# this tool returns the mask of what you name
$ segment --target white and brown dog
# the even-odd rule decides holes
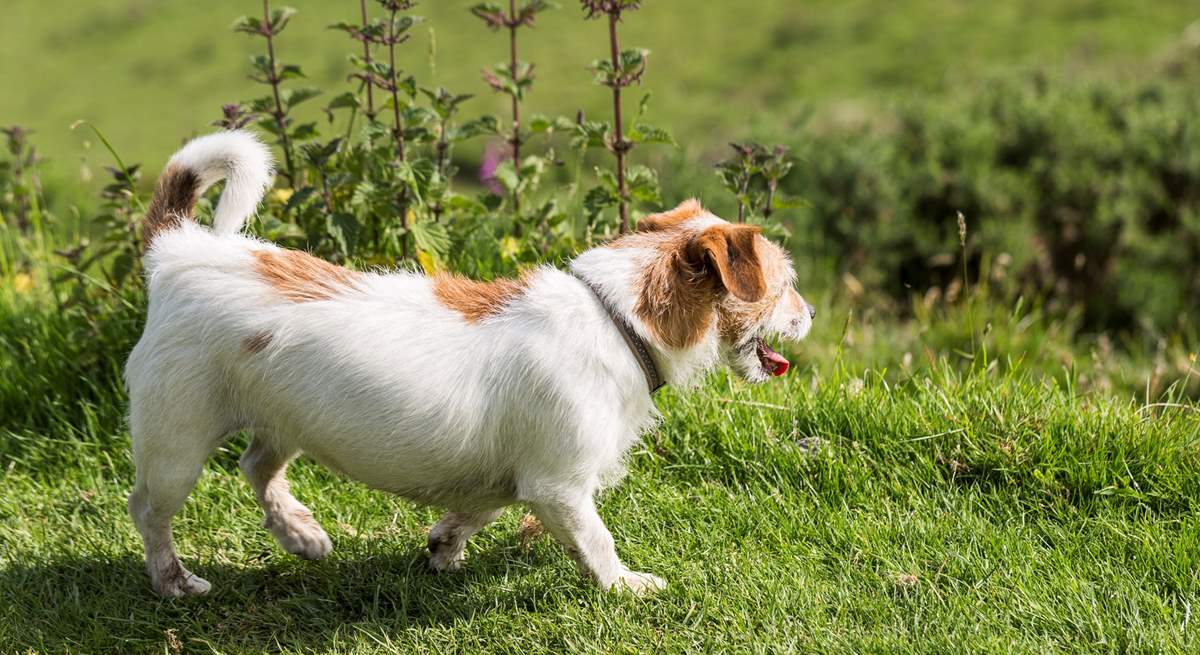
[[[479,282],[449,275],[358,272],[238,234],[269,186],[273,166],[267,149],[250,133],[233,131],[196,138],[173,156],[160,178],[144,224],[149,301],[148,322],[126,368],[136,479],[128,509],[142,536],[153,588],[165,597],[205,593],[211,585],[182,567],[172,543],[171,520],[184,503],[209,456],[233,431],[250,429],[254,436],[240,463],[265,513],[265,524],[286,551],[308,559],[323,558],[333,544],[307,508],[290,494],[284,468],[300,452],[367,485],[450,510],[429,533],[430,566],[438,571],[460,567],[467,539],[515,502],[527,504],[591,579],[602,587],[650,591],[666,586],[659,577],[626,569],[593,503],[597,491],[620,476],[624,455],[658,416],[650,392],[662,383],[686,383],[723,361],[750,382],[785,373],[789,363],[765,343],[766,334],[802,340],[815,312],[793,288],[794,273],[785,252],[748,226],[729,224],[690,201],[641,221],[636,232],[579,254],[566,272],[542,266],[515,280]],[[189,219],[199,195],[221,179],[227,180],[209,231]]]

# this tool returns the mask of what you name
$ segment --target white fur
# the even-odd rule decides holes
[[[128,504],[145,541],[148,566],[156,589],[165,596],[204,593],[209,585],[180,566],[171,542],[170,521],[185,500],[209,455],[233,430],[250,429],[255,436],[241,463],[265,512],[265,524],[288,551],[307,558],[324,557],[333,545],[310,514],[289,492],[283,469],[300,452],[365,484],[453,510],[430,533],[431,566],[442,571],[460,566],[466,540],[512,503],[527,503],[574,557],[581,570],[602,586],[648,591],[664,587],[662,579],[628,570],[622,563],[592,501],[597,491],[620,475],[625,454],[657,416],[643,373],[602,305],[580,279],[549,267],[534,271],[524,292],[498,314],[473,323],[436,301],[430,280],[416,273],[364,274],[352,289],[325,301],[289,302],[253,272],[253,253],[277,247],[236,233],[263,194],[271,165],[261,144],[245,133],[222,133],[191,142],[171,161],[200,170],[207,185],[227,175],[214,233],[191,222],[155,238],[146,260],[150,302],[145,332],[129,358],[126,370],[137,482]],[[570,265],[575,274],[585,277],[651,342],[651,333],[633,313],[636,278],[648,252],[600,247],[581,254]],[[651,347],[668,382],[683,383],[716,365],[719,347],[715,324],[696,347],[680,351]],[[264,334],[271,338],[262,352],[247,352],[245,341]]]
[[[223,235],[236,233],[253,213],[271,183],[273,175],[273,161],[268,149],[252,132],[241,130],[214,133],[191,140],[169,160],[168,166],[177,165],[197,172],[200,177],[202,193],[218,181],[225,179],[226,184],[213,217],[213,231]]]

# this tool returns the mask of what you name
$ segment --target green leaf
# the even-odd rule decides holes
[[[262,23],[260,19],[248,16],[242,16],[235,20],[232,26],[232,31],[255,35],[262,35]]]
[[[628,135],[629,140],[634,143],[677,145],[670,133],[663,129],[644,123],[638,123],[633,128]]]
[[[499,133],[499,126],[497,118],[491,115],[486,115],[466,122],[449,130],[448,139],[452,141],[456,142],[485,135],[493,135]]]
[[[289,110],[302,103],[312,98],[319,96],[322,92],[321,90],[313,87],[302,87],[300,88],[283,90],[280,95],[282,103]]]
[[[605,209],[617,205],[619,201],[618,197],[605,186],[597,186],[588,190],[583,200],[583,205],[588,214],[594,216],[598,214]]]
[[[329,110],[345,108],[359,108],[361,104],[356,94],[352,92],[347,91],[335,97],[327,104],[326,109]]]
[[[494,175],[495,179],[501,183],[510,194],[516,190],[520,183],[520,179],[514,166],[511,161],[504,161],[496,169]]]
[[[271,32],[276,35],[283,31],[290,20],[297,12],[295,8],[285,6],[274,10],[271,13],[270,22]]]
[[[427,220],[418,220],[411,225],[410,229],[418,249],[435,255],[439,257],[445,257],[450,249],[451,242],[446,229],[442,224]]]
[[[303,141],[315,138],[320,135],[315,122],[310,122],[299,125],[292,130],[290,134],[291,138],[296,141]]]
[[[327,216],[327,229],[343,255],[348,256],[352,254],[356,246],[360,230],[360,226],[355,216],[351,214],[338,212]]]

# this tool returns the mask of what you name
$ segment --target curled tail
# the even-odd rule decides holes
[[[179,227],[186,220],[191,220],[195,203],[209,187],[223,179],[227,181],[214,213],[214,231],[219,234],[232,234],[238,232],[248,217],[252,215],[271,183],[273,172],[273,162],[269,151],[252,132],[238,130],[220,132],[193,139],[173,155],[161,174],[143,223],[143,248],[149,251],[156,237]]]

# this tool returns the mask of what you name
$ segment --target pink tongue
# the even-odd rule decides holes
[[[778,353],[774,351],[764,343],[761,343],[759,351],[759,358],[765,369],[769,370],[775,376],[780,376],[786,373],[790,365],[788,360]]]

